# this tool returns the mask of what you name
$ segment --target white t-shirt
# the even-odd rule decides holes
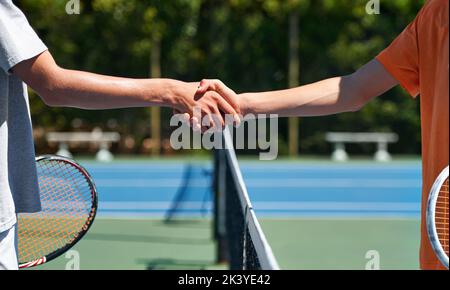
[[[25,212],[36,212],[40,210],[40,202],[39,198],[31,120],[30,116],[27,89],[25,84],[17,77],[10,74],[10,69],[20,62],[35,57],[48,49],[32,29],[23,13],[9,0],[0,0],[0,7],[0,233],[12,227],[16,222],[16,213]]]

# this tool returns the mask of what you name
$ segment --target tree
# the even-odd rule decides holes
[[[343,0],[186,0],[104,0],[82,1],[81,15],[66,15],[64,9],[66,1],[42,0],[23,0],[15,2],[24,10],[30,22],[48,46],[60,66],[107,74],[141,78],[149,76],[150,64],[155,68],[152,76],[157,76],[159,58],[161,76],[196,82],[203,78],[219,78],[238,92],[282,89],[299,83],[304,84],[337,75],[349,74],[374,57],[392,41],[416,15],[424,1],[393,0],[381,2],[381,15],[367,15],[365,11],[365,1]],[[324,132],[337,130],[358,131],[392,131],[400,133],[400,142],[391,147],[393,152],[420,153],[420,123],[418,102],[410,100],[401,89],[397,88],[372,102],[359,112],[319,118],[303,118],[300,129],[289,130],[289,120],[280,120],[280,153],[289,153],[289,135],[300,134],[299,145],[291,145],[291,150],[298,148],[303,153],[327,153],[331,150],[324,140]],[[161,110],[161,125],[149,121],[152,115],[148,109],[134,109],[92,112],[72,109],[49,109],[31,92],[32,116],[35,128],[45,128],[49,130],[72,130],[71,122],[75,119],[83,119],[88,126],[106,126],[109,119],[115,119],[119,125],[113,129],[136,139],[136,153],[140,148],[142,140],[152,137],[151,130],[152,125],[161,129],[161,139],[167,138],[171,131],[167,121],[171,115],[171,110]],[[349,149],[363,153],[372,149],[365,147]],[[293,56],[298,55],[300,59],[289,61],[290,49]],[[298,11],[298,25],[290,25],[294,22]],[[299,71],[297,62],[301,64],[301,74],[295,75]],[[294,53],[296,44],[300,53]],[[158,58],[158,42],[160,54]]]

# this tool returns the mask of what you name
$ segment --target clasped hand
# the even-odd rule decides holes
[[[182,103],[174,106],[174,115],[182,115],[182,119],[190,124],[195,131],[217,130],[221,130],[227,125],[239,125],[241,121],[241,113],[238,96],[233,90],[227,87],[224,83],[219,80],[211,79],[206,79],[201,81],[196,90],[194,96],[188,97],[188,100],[184,99]]]

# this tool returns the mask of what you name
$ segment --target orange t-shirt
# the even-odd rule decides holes
[[[422,154],[422,212],[420,258],[420,265],[422,269],[443,269],[432,249],[427,235],[425,217],[428,194],[437,176],[449,163],[449,29],[449,0],[429,0],[420,11],[416,18],[377,58],[408,92],[411,96],[415,97],[420,94],[421,102]]]

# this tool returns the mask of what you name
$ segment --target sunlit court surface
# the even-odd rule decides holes
[[[270,172],[256,161],[244,157],[240,165],[256,213],[281,269],[418,269],[418,256],[420,223],[420,161],[414,159],[397,161],[386,164],[376,164],[369,160],[363,160],[340,164],[322,160],[277,161],[270,164]],[[217,245],[214,239],[212,218],[213,194],[211,190],[211,176],[204,173],[214,169],[210,160],[197,161],[183,160],[156,161],[146,160],[117,160],[106,165],[86,160],[86,166],[96,180],[100,196],[98,215],[94,225],[88,234],[75,246],[81,269],[227,269],[226,265],[217,263]],[[70,253],[36,269],[63,269],[72,267],[74,256]],[[192,171],[186,180],[186,171],[190,166]]]

